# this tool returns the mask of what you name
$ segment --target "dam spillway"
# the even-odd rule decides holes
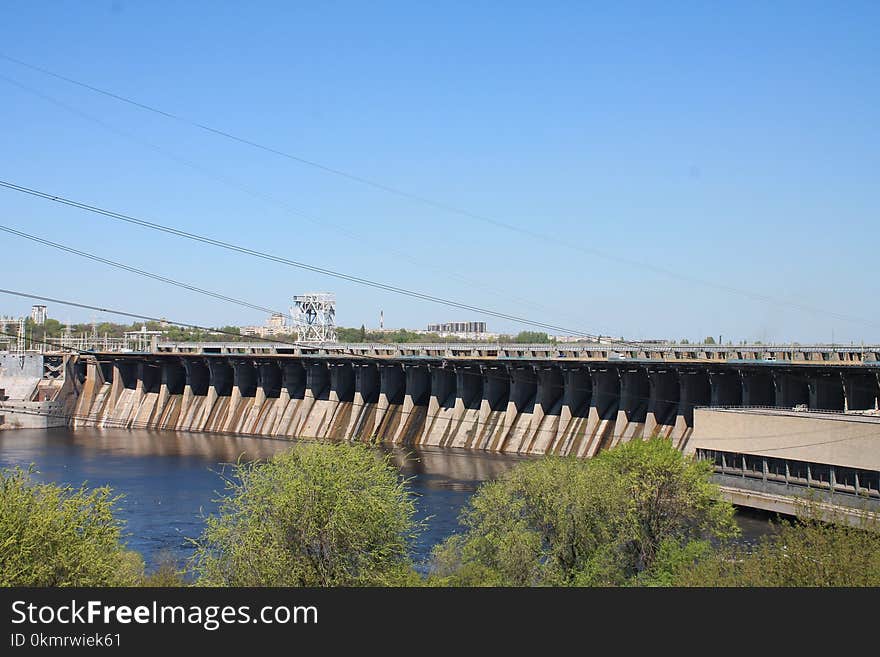
[[[880,350],[803,348],[778,351],[713,348],[668,351],[634,349],[628,352],[535,346],[464,345],[457,351],[448,345],[353,345],[308,349],[244,343],[205,344],[161,345],[151,353],[106,353],[79,357],[74,368],[75,396],[67,402],[72,426],[151,428],[165,430],[231,433],[282,438],[377,441],[398,445],[456,447],[515,454],[553,454],[589,457],[620,442],[660,435],[686,450],[694,428],[694,408],[756,406],[836,411],[876,410],[880,393]]]

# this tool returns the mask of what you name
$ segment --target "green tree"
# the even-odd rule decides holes
[[[61,336],[63,332],[63,327],[59,321],[55,319],[47,318],[42,328],[43,335],[40,337],[56,338]]]
[[[360,332],[356,329],[353,328],[337,327],[337,338],[339,342],[346,343],[364,342],[360,338]]]
[[[156,562],[156,566],[152,573],[143,576],[139,585],[145,587],[181,587],[187,585],[184,575],[184,569],[177,560],[173,553],[164,550],[157,555]]]
[[[543,332],[526,331],[522,331],[513,338],[513,342],[517,343],[534,344],[546,344],[550,341],[547,333]]]
[[[364,324],[362,324],[361,328],[360,326],[359,342],[366,342],[366,335],[367,337],[366,329]]]
[[[715,339],[711,336],[707,336],[703,341],[703,344],[708,345],[715,345],[716,343]]]
[[[520,464],[497,481],[482,485],[460,517],[465,533],[453,536],[433,551],[432,582],[440,584],[465,585],[614,585],[630,583],[664,583],[686,562],[695,560],[709,548],[708,539],[725,539],[737,533],[731,505],[716,500],[716,488],[708,481],[711,474],[708,465],[684,456],[667,440],[633,441],[601,453],[591,460],[554,457]]]
[[[680,569],[670,583],[681,586],[746,586],[781,587],[786,586],[821,587],[880,586],[880,535],[876,526],[854,527],[847,525],[841,518],[836,522],[825,522],[808,517],[800,520],[781,522],[776,531],[763,537],[757,546],[731,545],[705,555],[687,568]]]
[[[121,542],[122,522],[116,516],[118,497],[107,487],[91,489],[40,483],[33,479],[34,469],[11,468],[0,471],[0,586],[119,586],[137,584],[143,572],[143,562],[138,554],[126,550]]]
[[[190,564],[199,584],[217,586],[332,586],[387,585],[416,581],[408,551],[417,531],[414,501],[406,486],[388,460],[364,445],[318,443],[298,446],[263,463],[238,464],[233,477],[227,480],[227,494],[220,502],[218,513],[208,518],[204,532],[195,543],[196,550]]]

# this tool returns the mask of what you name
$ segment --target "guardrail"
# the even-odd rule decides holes
[[[626,352],[641,351],[659,353],[693,353],[697,352],[716,353],[761,353],[762,357],[776,353],[802,352],[807,353],[880,353],[880,345],[843,346],[839,345],[662,345],[638,343],[616,344],[594,343],[535,344],[505,343],[296,343],[242,341],[238,342],[158,342],[158,348],[181,346],[189,347],[198,346],[228,348],[239,348],[249,346],[260,347],[324,349],[361,351],[366,350],[487,350],[514,351],[559,351],[580,352],[585,351]]]
[[[834,346],[834,351],[829,351],[831,346],[815,345],[782,346],[666,345],[647,344],[627,346],[595,343],[569,344],[467,343],[310,343],[246,342],[162,342],[157,344],[156,351],[167,353],[244,354],[310,354],[329,355],[336,354],[405,357],[423,356],[439,358],[469,357],[507,359],[518,359],[639,361],[706,361],[720,363],[777,366],[795,362],[808,364],[839,363],[872,366],[880,366],[880,346]]]

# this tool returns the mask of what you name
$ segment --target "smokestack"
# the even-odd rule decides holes
[[[382,329],[384,328],[384,314],[383,310],[380,310],[380,315],[379,328]]]

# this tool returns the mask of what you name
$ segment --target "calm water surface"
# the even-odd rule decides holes
[[[216,510],[216,499],[224,488],[219,473],[227,465],[240,459],[263,459],[290,448],[291,441],[201,433],[187,433],[108,429],[49,429],[0,432],[0,466],[36,464],[40,480],[78,485],[85,482],[90,486],[108,485],[124,496],[120,508],[122,517],[126,520],[129,546],[141,553],[151,566],[162,551],[171,551],[181,558],[186,558],[190,548],[185,538],[199,536],[203,526],[203,516]],[[427,520],[427,528],[415,547],[414,559],[423,560],[434,546],[456,530],[459,511],[482,481],[494,478],[514,465],[521,458],[449,449],[396,450],[389,450],[395,464],[404,475],[411,478],[412,489],[416,493],[419,518]]]
[[[203,516],[216,510],[215,500],[224,488],[218,472],[240,458],[261,460],[291,447],[291,441],[201,433],[184,433],[141,430],[52,429],[0,431],[0,466],[36,464],[41,480],[75,485],[110,486],[124,497],[119,508],[127,524],[128,546],[140,552],[151,566],[161,553],[169,551],[184,560],[191,549],[185,538],[199,536],[203,526]],[[424,561],[432,547],[458,529],[458,513],[481,482],[497,477],[523,458],[457,449],[425,448],[389,450],[398,469],[412,481],[420,519],[426,519],[427,528],[414,548],[414,559]],[[747,542],[767,530],[766,515],[742,513],[738,517]]]

